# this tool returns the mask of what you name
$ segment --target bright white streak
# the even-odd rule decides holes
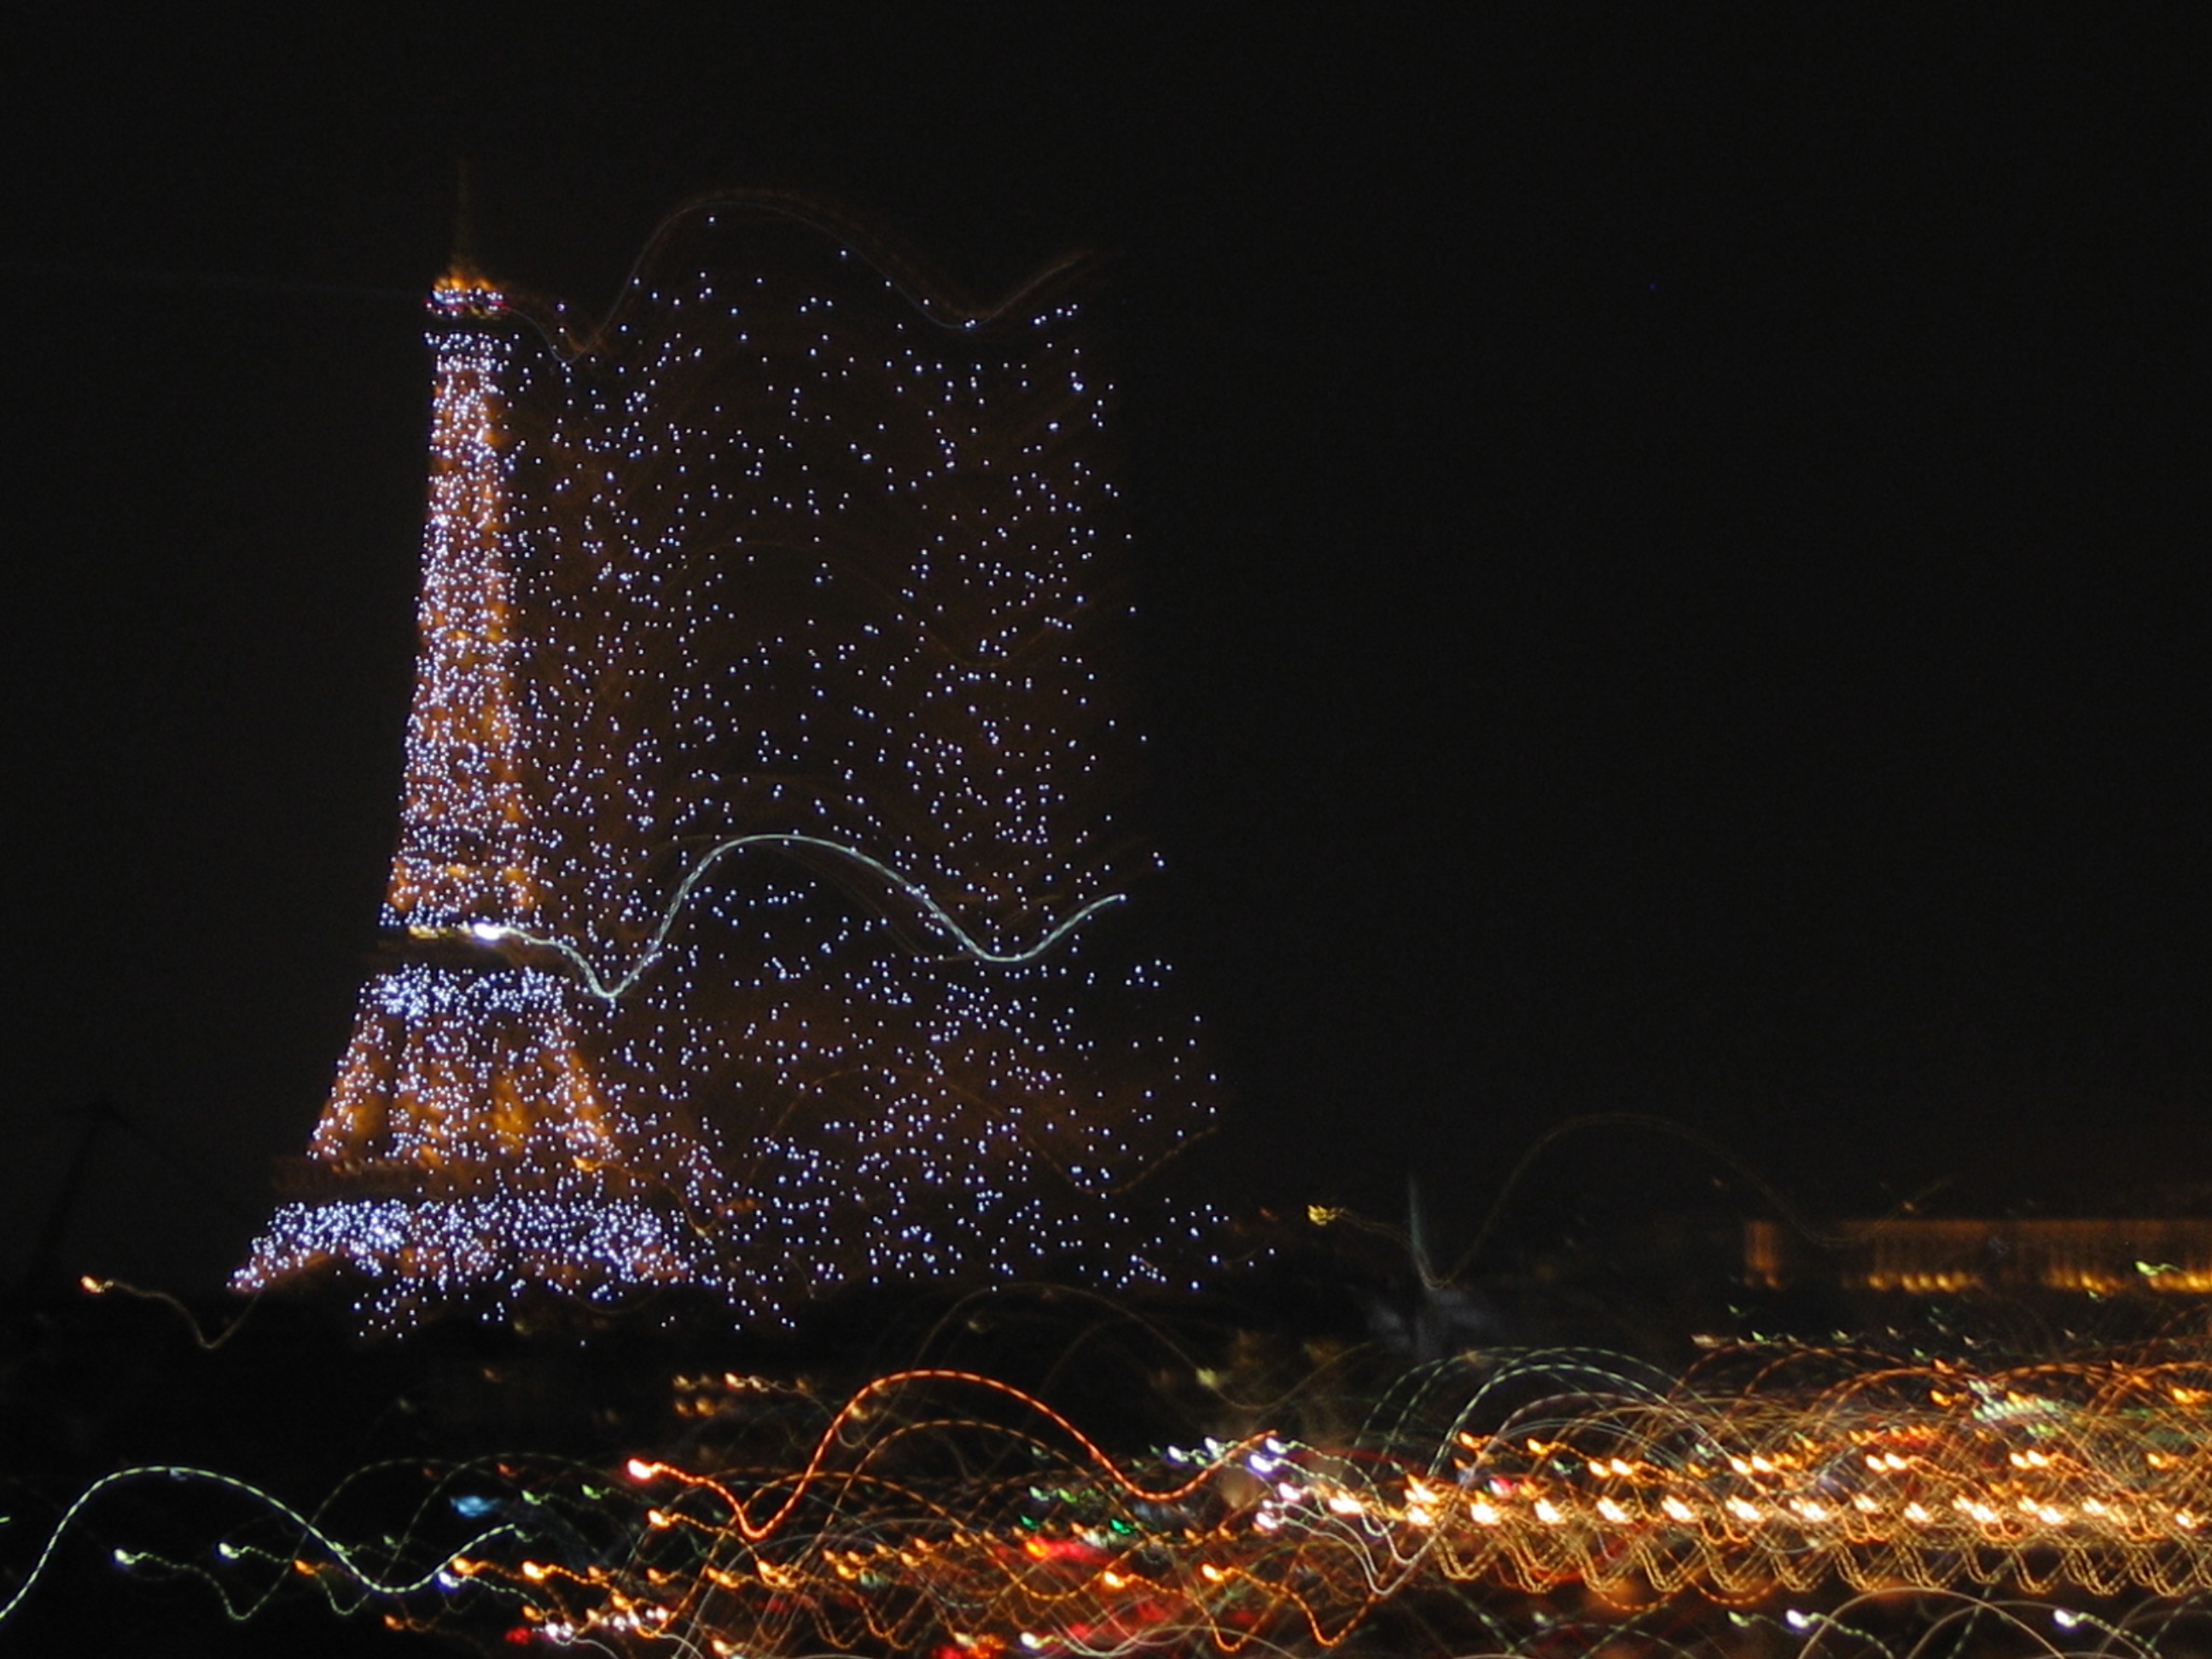
[[[1054,925],[1041,939],[1025,950],[1003,953],[988,949],[961,927],[923,888],[886,864],[853,847],[800,833],[778,832],[744,836],[718,844],[696,863],[679,884],[642,952],[629,969],[610,983],[574,945],[563,939],[544,937],[519,927],[496,924],[473,924],[465,930],[482,940],[513,939],[556,952],[575,968],[589,994],[611,1004],[631,990],[659,959],[684,905],[708,870],[727,854],[756,845],[804,845],[838,855],[881,878],[914,902],[930,917],[963,956],[992,965],[1016,965],[1036,959],[1097,912],[1127,901],[1127,894],[1110,894],[1092,901]]]

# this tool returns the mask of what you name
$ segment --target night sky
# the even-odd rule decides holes
[[[0,71],[0,276],[6,295],[9,1000],[1,1270],[17,1274],[93,1098],[128,1120],[97,1143],[64,1262],[189,1288],[216,1283],[268,1208],[267,1160],[301,1151],[345,1036],[392,847],[410,659],[428,378],[419,298],[451,245],[456,158],[471,163],[481,261],[505,281],[597,311],[666,210],[718,185],[793,188],[844,204],[988,293],[1074,246],[1111,251],[1160,836],[1171,861],[1176,947],[1237,1093],[1220,1148],[1256,1196],[1395,1207],[1410,1166],[1462,1228],[1534,1138],[1578,1113],[1656,1112],[1723,1139],[1817,1209],[1864,1213],[1936,1186],[1935,1207],[2203,1203],[2212,1187],[2203,761],[2207,702],[2202,223],[2206,190],[2193,44],[2093,20],[1939,31],[1839,11],[1685,9],[1660,27],[1611,9],[1334,10],[1287,3],[1194,19],[1177,9],[722,7],[713,27],[667,11],[363,8],[362,21],[49,22],[14,32]],[[1706,1162],[1617,1131],[1567,1147],[1545,1199],[1674,1209],[1716,1200]]]

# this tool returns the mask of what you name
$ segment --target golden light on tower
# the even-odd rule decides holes
[[[518,654],[508,562],[508,474],[501,393],[515,332],[499,290],[475,272],[457,265],[431,292],[434,364],[428,498],[417,620],[417,671],[407,728],[399,842],[388,880],[384,921],[393,966],[367,987],[329,1105],[311,1143],[307,1186],[348,1180],[368,1190],[453,1197],[479,1190],[537,1158],[608,1160],[614,1152],[581,1051],[566,984],[541,968],[515,967],[483,945],[537,919],[542,891],[525,776],[526,744],[517,708]]]

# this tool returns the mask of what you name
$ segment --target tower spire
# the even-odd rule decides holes
[[[387,894],[388,925],[455,926],[472,921],[514,924],[532,919],[538,882],[526,842],[530,811],[521,779],[507,521],[507,471],[503,382],[508,344],[501,330],[467,325],[465,319],[497,310],[498,295],[486,286],[449,287],[450,276],[433,292],[433,309],[456,315],[433,337],[436,358],[429,494],[419,616],[418,676],[410,720],[401,842]]]
[[[466,157],[455,158],[454,223],[447,269],[450,275],[477,282],[482,281],[482,269],[477,258],[474,203],[471,165]]]
[[[457,158],[454,227],[447,269],[434,285],[430,302],[434,309],[452,315],[489,315],[505,310],[507,301],[495,284],[485,275],[477,257],[474,198],[469,163],[465,158]]]

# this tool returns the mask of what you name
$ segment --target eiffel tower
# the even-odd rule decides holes
[[[994,307],[961,301],[904,253],[813,207],[755,198],[696,204],[662,228],[606,324],[582,338],[459,259],[430,295],[434,390],[416,682],[407,729],[400,830],[382,917],[385,960],[367,983],[331,1097],[279,1211],[234,1282],[254,1290],[349,1269],[372,1318],[399,1322],[455,1299],[500,1307],[542,1289],[608,1301],[683,1285],[763,1319],[855,1280],[1012,1277],[1071,1251],[1107,1284],[1157,1279],[1204,1229],[1206,1212],[1138,1193],[1151,1169],[1206,1126],[1212,1086],[1195,1026],[1133,924],[1158,860],[1133,826],[1141,747],[1116,690],[1127,610],[1106,418],[1111,384],[1092,362],[1079,265],[1066,264]]]
[[[584,1053],[579,993],[562,965],[514,943],[539,923],[544,884],[516,684],[520,658],[508,562],[511,471],[504,392],[521,324],[495,285],[459,261],[432,291],[434,374],[428,495],[418,607],[416,673],[406,732],[400,833],[383,904],[380,969],[364,987],[331,1095],[305,1158],[280,1170],[280,1187],[324,1201],[322,1214],[360,1218],[333,1196],[367,1201],[370,1221],[297,1242],[289,1256],[261,1248],[240,1279],[254,1287],[331,1260],[345,1261],[382,1284],[370,1299],[391,1312],[471,1282],[501,1277],[579,1290],[616,1265],[630,1279],[688,1277],[680,1251],[653,1248],[653,1212],[635,1203],[641,1189],[682,1190],[686,1176],[639,1136],[618,1134]],[[628,1260],[592,1266],[609,1231],[629,1244]],[[693,1197],[707,1166],[692,1158]]]

